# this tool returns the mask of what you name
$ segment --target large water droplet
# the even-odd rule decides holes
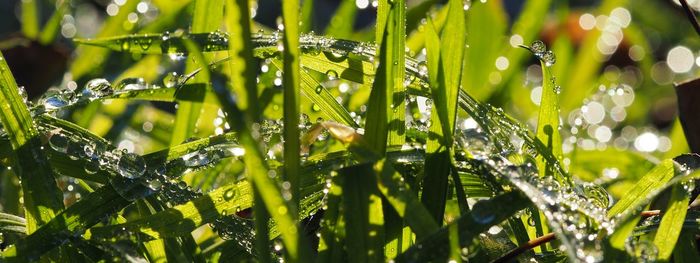
[[[173,72],[166,74],[163,79],[163,85],[167,88],[171,88],[176,86],[179,85],[180,79],[180,74],[179,76],[176,72]]]
[[[94,79],[87,82],[83,91],[83,96],[88,96],[88,98],[97,97],[101,97],[109,95],[113,93],[112,87],[110,82],[102,78],[97,78],[99,79]]]
[[[42,103],[44,106],[46,110],[53,110],[64,107],[68,105],[68,101],[64,99],[62,95],[56,95],[50,96],[44,99],[43,99]]]
[[[546,46],[542,41],[538,40],[537,40],[533,42],[530,47],[531,51],[537,55],[544,53],[546,50]]]
[[[53,149],[58,152],[66,153],[68,146],[69,142],[68,138],[63,135],[59,133],[54,133],[56,134],[52,134],[49,138],[49,143],[52,149]]]
[[[495,219],[495,215],[492,211],[491,212],[492,208],[488,207],[487,202],[483,201],[480,201],[475,204],[473,208],[471,213],[472,217],[477,223],[482,224],[489,224]]]
[[[182,157],[185,166],[190,167],[197,167],[209,164],[212,160],[212,156],[205,150],[201,150],[199,151],[187,154]]]
[[[545,66],[549,67],[555,64],[556,62],[556,58],[554,54],[550,49],[542,54],[542,59],[544,63],[545,61]]]
[[[146,166],[145,162],[142,157],[136,154],[132,153],[123,153],[119,159],[117,166],[119,173],[123,176],[131,179],[138,178],[144,174]]]

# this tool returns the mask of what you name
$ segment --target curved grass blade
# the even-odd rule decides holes
[[[657,258],[660,261],[668,261],[672,254],[676,245],[688,210],[688,206],[690,199],[690,193],[685,189],[687,186],[679,184],[672,187],[670,200],[661,220],[661,222],[653,241],[659,251]]]
[[[58,188],[45,155],[40,149],[41,145],[38,132],[26,106],[20,96],[19,89],[2,53],[0,53],[0,109],[0,120],[9,137],[11,145],[15,152],[19,166],[16,171],[19,176],[24,196],[25,215],[28,222],[27,227],[28,234],[33,232],[40,226],[48,222],[59,212],[64,209],[61,191]]]

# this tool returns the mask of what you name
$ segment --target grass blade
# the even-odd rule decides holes
[[[300,142],[299,119],[300,73],[299,30],[298,23],[299,9],[299,5],[298,1],[283,1],[282,5],[283,11],[284,31],[283,44],[284,48],[283,53],[283,85],[284,109],[283,113],[284,123],[283,133],[284,145],[284,172],[285,180],[289,181],[293,202],[297,207],[299,203],[300,161]]]
[[[258,118],[260,111],[257,101],[258,94],[255,81],[256,77],[256,71],[252,64],[248,63],[253,61],[253,53],[252,44],[250,39],[251,29],[248,1],[240,0],[226,0],[226,25],[229,36],[228,46],[230,59],[228,63],[231,72],[229,76],[231,81],[230,89],[239,97],[238,106],[241,110],[245,110],[254,122]]]
[[[355,20],[356,11],[357,11],[356,5],[354,0],[342,0],[340,4],[325,30],[325,35],[334,37],[339,38],[349,38],[353,32],[353,28]]]
[[[405,63],[405,1],[400,0],[390,2],[380,0],[378,12],[379,21],[386,21],[377,23],[377,31],[381,36],[379,56],[379,66],[369,99],[367,116],[365,137],[375,152],[383,155],[386,150],[387,143],[394,145],[402,145],[405,140],[405,128],[404,121],[405,103],[403,99],[405,95],[404,78],[403,78]]]
[[[505,220],[517,212],[527,207],[531,202],[519,192],[510,192],[476,204],[472,211],[463,215],[448,225],[443,227],[438,231],[427,237],[422,241],[397,257],[395,262],[411,262],[442,261],[446,260],[450,255],[449,236],[449,229],[456,225],[459,233],[459,242],[461,247],[465,247],[472,243],[475,238],[481,233],[487,230],[492,226]],[[486,216],[490,219],[488,220],[480,220]]]
[[[19,166],[16,172],[21,180],[21,184],[24,195],[25,216],[27,220],[27,233],[32,233],[40,226],[48,222],[59,212],[64,208],[61,191],[57,187],[56,182],[44,153],[40,150],[41,144],[38,132],[28,110],[19,93],[19,89],[2,53],[0,53],[0,108],[0,119],[10,139],[11,146],[15,151]]]
[[[346,230],[346,242],[348,262],[378,262],[382,261],[384,240],[384,222],[380,195],[372,176],[373,170],[371,164],[353,166],[339,170],[339,176],[343,176],[343,195],[342,200]]]
[[[558,96],[560,88],[555,82],[555,78],[552,74],[552,62],[545,59],[540,60],[543,77],[542,95],[540,105],[537,125],[536,138],[545,144],[546,148],[552,152],[559,163],[563,155],[562,150],[562,142],[559,130],[559,100]],[[538,156],[537,163],[539,173],[541,177],[557,175],[554,171],[556,163],[549,162],[544,158]],[[544,55],[535,53],[538,57],[545,56],[552,53],[546,50]],[[568,178],[557,178],[557,180],[564,181],[568,181]],[[537,44],[542,42],[533,42]]]
[[[684,185],[678,184],[672,187],[671,197],[661,220],[661,222],[653,241],[659,251],[657,258],[660,261],[668,261],[670,258],[678,240],[688,210],[688,206],[690,199],[690,195]]]
[[[39,33],[40,22],[39,5],[38,0],[27,0],[25,1],[21,1],[21,11],[22,31],[25,36],[31,39],[36,39]]]
[[[183,102],[178,102],[178,105],[174,128],[171,139],[170,146],[179,144],[186,139],[194,135],[194,131],[197,123],[200,119],[204,122],[210,123],[215,116],[211,112],[216,109],[202,110],[202,103],[185,101]],[[199,33],[212,32],[218,29],[221,24],[223,16],[223,12],[211,12],[211,10],[215,10],[223,6],[224,0],[195,0],[191,29],[192,33]],[[195,84],[202,84],[208,87],[210,80],[208,74],[198,74],[189,82]],[[185,67],[185,72],[190,72],[196,70],[198,66],[194,60],[187,60]],[[209,53],[203,56],[204,60],[198,61],[199,67],[207,67],[208,61],[213,57]]]
[[[436,34],[435,29],[432,23],[427,24],[426,37],[426,47],[430,49],[428,57],[428,72],[434,76],[429,76],[431,84],[431,93],[434,102],[431,117],[433,123],[430,128],[430,135],[428,140],[425,167],[426,175],[423,180],[423,190],[422,201],[429,209],[431,214],[438,224],[442,224],[444,214],[448,184],[448,178],[451,171],[451,147],[457,108],[457,104],[463,60],[465,40],[465,35],[462,29],[465,22],[462,1],[453,0],[448,3],[449,7],[446,23],[451,26],[443,27],[438,50],[436,40],[431,40]]]

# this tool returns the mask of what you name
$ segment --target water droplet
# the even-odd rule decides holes
[[[101,97],[109,95],[113,93],[112,87],[110,82],[102,78],[97,78],[99,79],[94,79],[87,82],[83,91],[83,96],[88,96],[88,98],[97,97]]]
[[[236,189],[229,189],[224,193],[224,197],[227,201],[231,201],[230,200],[238,195],[238,190]]]
[[[328,70],[326,73],[326,74],[330,80],[334,80],[338,78],[338,73],[336,71],[332,70]]]
[[[539,56],[546,51],[546,46],[542,41],[538,40],[537,40],[532,43],[530,48],[533,53],[535,53],[535,55]]]
[[[127,52],[129,51],[130,47],[130,41],[131,40],[127,39],[122,42],[121,47],[122,51]]]
[[[49,143],[52,149],[53,149],[58,152],[66,153],[68,146],[69,142],[68,138],[63,135],[59,133],[53,133],[49,138]]]
[[[312,103],[312,109],[314,112],[318,112],[322,110],[321,109],[319,105],[314,103],[313,105]]]
[[[561,92],[561,86],[557,85],[554,87],[554,90],[555,94],[560,94]]]
[[[176,72],[172,72],[167,74],[166,74],[163,79],[163,85],[167,88],[171,88],[176,86],[180,84],[180,74],[179,76]]]
[[[44,98],[42,103],[44,106],[46,110],[53,110],[58,109],[64,107],[68,105],[68,101],[65,100],[62,95],[57,94],[55,95]]]
[[[493,209],[489,207],[488,206],[485,201],[480,201],[475,204],[472,210],[472,217],[477,223],[482,224],[488,224],[492,222],[495,218],[495,214],[491,211]]]
[[[212,160],[212,156],[210,156],[210,153],[203,149],[199,151],[187,154],[182,157],[185,166],[190,167],[197,167],[209,164]]]
[[[324,87],[322,85],[318,85],[315,90],[316,94],[319,94],[323,91]]]
[[[418,74],[422,77],[426,77],[428,73],[428,69],[427,64],[425,61],[420,61],[417,66],[418,70]]]
[[[470,9],[472,2],[471,4],[471,0],[464,0],[463,3],[463,10],[466,11]]]
[[[117,166],[119,173],[123,176],[132,179],[138,178],[143,175],[145,170],[146,166],[145,162],[142,157],[136,154],[132,153],[123,153],[119,159]]]
[[[545,66],[549,67],[555,64],[556,62],[556,58],[554,54],[551,50],[547,50],[542,56],[542,60],[545,62]]]

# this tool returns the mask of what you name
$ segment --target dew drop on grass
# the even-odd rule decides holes
[[[97,78],[99,79],[94,79],[87,82],[83,91],[83,96],[88,96],[88,98],[99,97],[110,95],[113,93],[112,87],[110,82],[102,78]]]
[[[477,223],[482,224],[488,224],[492,222],[495,218],[495,214],[490,211],[493,208],[489,208],[485,201],[480,201],[475,204],[471,212],[472,217]]]
[[[464,0],[463,3],[463,7],[464,11],[466,11],[470,9],[471,7],[471,0]]]
[[[338,78],[338,73],[334,70],[328,70],[326,73],[326,74],[330,80],[334,80]]]
[[[532,43],[530,48],[533,53],[535,53],[535,55],[540,56],[546,51],[546,46],[543,41],[537,40]]]
[[[130,50],[130,41],[129,39],[125,39],[121,44],[121,47],[122,51],[127,52]]]
[[[119,159],[117,166],[119,173],[123,176],[127,178],[133,179],[141,177],[144,174],[146,166],[145,162],[142,157],[136,154],[132,153],[123,153]]]
[[[550,67],[556,63],[556,58],[554,54],[550,49],[542,54],[542,59],[545,63],[545,66]]]
[[[174,87],[178,85],[180,81],[180,74],[179,76],[176,72],[173,72],[166,74],[163,79],[163,84],[166,88],[170,88]]]
[[[58,152],[66,153],[68,146],[69,142],[68,138],[63,135],[59,133],[54,133],[56,134],[52,134],[49,138],[49,143],[52,149],[53,149]]]
[[[53,110],[64,107],[68,105],[68,101],[65,100],[62,95],[58,94],[44,98],[42,103],[46,110]]]
[[[417,66],[418,72],[418,74],[422,77],[426,77],[428,73],[428,69],[427,65],[425,61],[420,61]]]
[[[238,190],[233,188],[231,189],[230,189],[225,192],[223,197],[224,197],[226,201],[230,201],[230,200],[238,195]]]
[[[319,94],[323,91],[323,87],[322,85],[318,85],[315,89],[315,93],[318,94]]]

